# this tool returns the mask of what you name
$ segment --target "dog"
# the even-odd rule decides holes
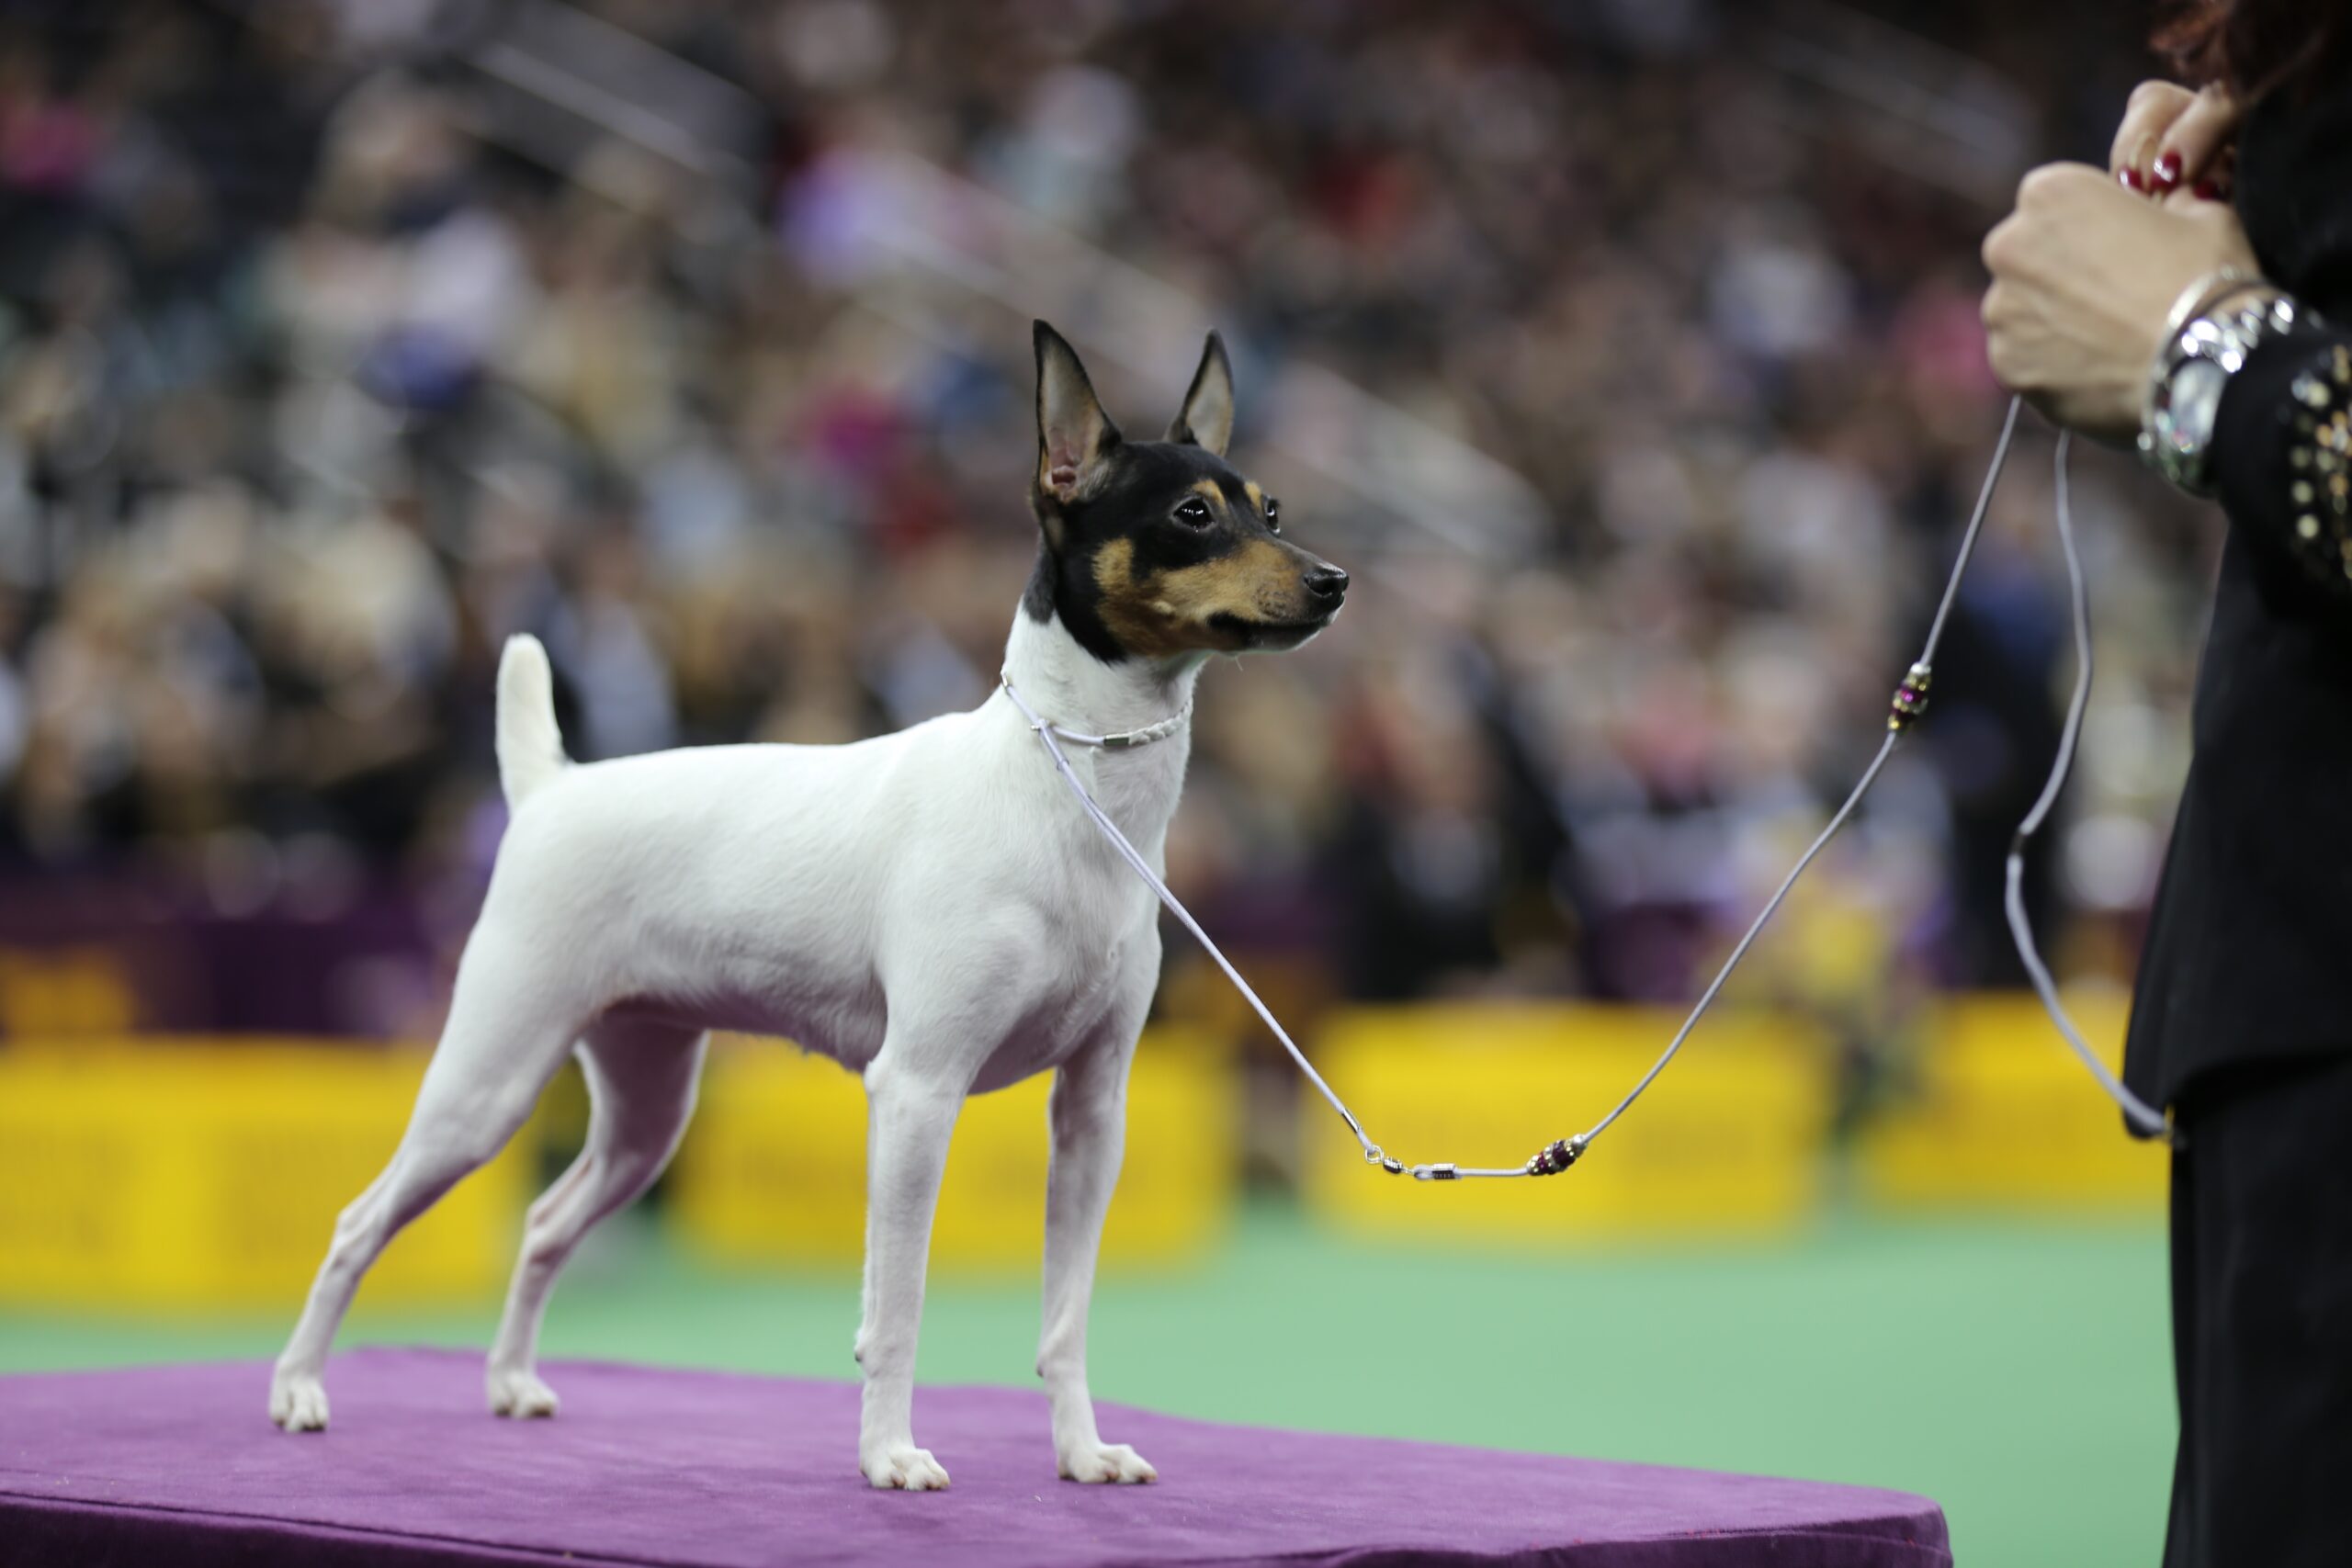
[[[490,1409],[503,1417],[552,1416],[559,1402],[535,1368],[537,1332],[557,1273],[591,1227],[642,1192],[665,1167],[691,1116],[708,1030],[782,1034],[861,1075],[868,1098],[868,1201],[862,1320],[854,1348],[863,1379],[858,1467],[874,1488],[936,1490],[950,1477],[911,1430],[913,1377],[930,1232],[951,1134],[964,1099],[1053,1069],[1040,1356],[1058,1474],[1080,1483],[1149,1483],[1157,1472],[1129,1446],[1102,1440],[1088,1388],[1085,1334],[1101,1230],[1121,1162],[1128,1070],[1161,965],[1156,897],[1099,836],[1004,689],[973,709],[849,746],[745,745],[684,749],[580,766],[564,756],[545,649],[527,635],[507,642],[497,676],[496,751],[512,818],[457,976],[449,1016],[401,1144],[385,1170],[345,1212],[269,1390],[270,1417],[289,1433],[325,1427],[324,1360],[356,1284],[393,1235],[510,1141],[570,1051],[580,1058],[594,1106],[583,1152],[532,1208],[486,1373]],[[1209,657],[1296,648],[1330,625],[1342,606],[1348,574],[1282,536],[1277,502],[1225,460],[1234,413],[1231,364],[1215,333],[1164,440],[1126,441],[1103,409],[1074,349],[1044,321],[1035,324],[1037,449],[1031,497],[1040,547],[1006,647],[1005,677],[1047,721],[1098,735],[1150,729],[1166,737],[1131,749],[1071,749],[1071,763],[1101,805],[1158,868],[1187,763],[1192,691]]]

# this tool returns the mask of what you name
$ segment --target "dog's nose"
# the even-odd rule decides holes
[[[1336,602],[1343,596],[1350,580],[1346,570],[1326,565],[1306,573],[1304,579],[1305,587],[1313,596]]]

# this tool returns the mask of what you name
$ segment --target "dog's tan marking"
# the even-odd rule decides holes
[[[1126,651],[1154,659],[1196,650],[1234,651],[1246,644],[1245,634],[1213,623],[1220,615],[1250,621],[1295,621],[1308,615],[1296,560],[1278,544],[1260,537],[1227,554],[1200,564],[1138,578],[1135,573],[1132,541],[1118,538],[1104,546],[1095,558],[1095,580],[1103,596],[1100,612],[1106,626]]]
[[[1259,515],[1262,516],[1265,509],[1264,501],[1264,494],[1261,486],[1256,481],[1244,479],[1243,488],[1251,504]]]

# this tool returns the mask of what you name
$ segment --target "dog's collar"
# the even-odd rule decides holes
[[[1193,705],[1189,695],[1179,712],[1152,725],[1123,732],[1100,735],[1076,731],[1045,719],[1033,709],[1014,686],[1008,670],[1001,671],[1000,679],[1002,688],[1033,730],[1045,732],[1071,744],[1110,750],[1136,749],[1169,738],[1180,732],[1188,723]]]

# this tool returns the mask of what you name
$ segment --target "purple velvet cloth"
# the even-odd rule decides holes
[[[1031,1391],[924,1388],[917,1395],[917,1431],[955,1477],[946,1494],[875,1494],[854,1467],[858,1394],[853,1385],[589,1363],[550,1366],[564,1408],[552,1422],[502,1422],[485,1413],[480,1356],[429,1350],[361,1350],[337,1358],[328,1371],[334,1425],[325,1435],[284,1436],[265,1419],[267,1367],[253,1362],[0,1378],[0,1564],[414,1564],[554,1562],[701,1565],[925,1563],[1085,1568],[1169,1563],[1555,1568],[1927,1568],[1952,1562],[1939,1509],[1918,1496],[1859,1488],[1394,1441],[1219,1426],[1106,1405],[1103,1429],[1146,1452],[1164,1478],[1152,1487],[1085,1487],[1055,1482],[1043,1396]]]

